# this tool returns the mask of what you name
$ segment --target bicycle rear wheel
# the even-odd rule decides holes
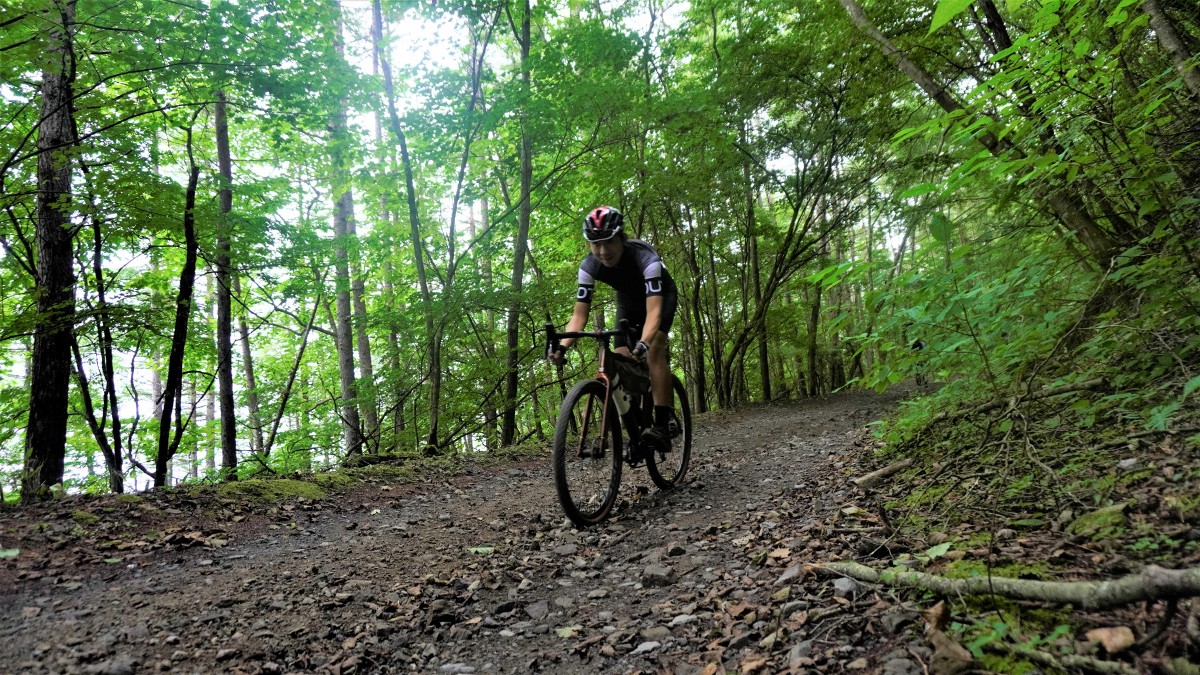
[[[553,456],[555,482],[559,501],[566,515],[577,527],[586,527],[600,522],[606,518],[617,499],[621,474],[621,439],[615,406],[610,402],[607,415],[603,415],[606,389],[601,381],[589,380],[577,384],[568,393],[561,406],[554,437]]]
[[[647,457],[647,468],[653,482],[661,489],[665,490],[680,484],[689,467],[692,439],[692,424],[689,404],[686,391],[678,377],[672,375],[673,414],[670,423],[671,446],[669,450],[654,447]]]

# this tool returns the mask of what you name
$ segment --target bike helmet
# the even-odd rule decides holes
[[[584,220],[583,234],[586,240],[591,242],[608,240],[623,231],[623,215],[615,208],[608,206],[600,206],[587,213]]]

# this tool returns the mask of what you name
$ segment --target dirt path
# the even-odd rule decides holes
[[[852,671],[919,672],[919,653],[881,627],[898,625],[897,608],[843,581],[838,584],[806,572],[804,562],[854,557],[855,530],[842,510],[852,499],[845,477],[859,473],[867,423],[887,413],[896,398],[855,393],[797,405],[709,415],[697,425],[690,481],[669,494],[654,492],[644,471],[627,471],[617,516],[602,526],[581,533],[567,527],[558,507],[548,461],[470,472],[444,483],[361,488],[330,503],[300,503],[266,514],[239,518],[198,509],[205,522],[164,529],[175,541],[199,545],[140,556],[90,550],[60,542],[0,564],[0,671],[73,673],[219,672],[252,673],[315,672],[707,672]],[[0,549],[30,545],[13,539],[17,527],[2,529]]]

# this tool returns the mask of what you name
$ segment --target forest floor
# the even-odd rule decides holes
[[[487,672],[625,673],[878,672],[894,675],[962,670],[929,643],[918,606],[889,591],[818,572],[820,563],[878,555],[879,520],[868,495],[848,481],[876,467],[868,424],[892,413],[903,394],[849,393],[815,401],[708,414],[697,420],[692,466],[684,486],[667,493],[656,492],[644,471],[626,469],[620,504],[610,521],[584,532],[571,529],[558,508],[548,457],[465,466],[411,480],[366,479],[327,499],[294,498],[280,503],[190,495],[181,490],[135,496],[67,499],[48,505],[0,513],[0,633],[0,671],[39,673],[228,672],[232,673]],[[1021,540],[1029,557],[1045,559],[1057,543]]]

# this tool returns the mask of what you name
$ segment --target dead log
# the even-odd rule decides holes
[[[851,482],[860,487],[869,488],[876,486],[883,481],[883,479],[907,468],[913,464],[913,459],[907,458],[887,466],[854,479]]]
[[[1178,600],[1200,596],[1200,567],[1177,570],[1148,565],[1139,572],[1118,579],[1087,582],[1052,582],[991,576],[953,579],[916,571],[878,570],[853,562],[831,562],[820,566],[826,570],[862,581],[896,587],[916,588],[949,597],[959,595],[996,595],[1015,600],[1024,600],[1071,606],[1082,609],[1110,609],[1144,601]]]
[[[983,649],[1023,658],[1056,671],[1071,672],[1082,670],[1101,673],[1111,673],[1119,675],[1137,675],[1138,670],[1119,661],[1107,661],[1087,656],[1063,654],[1058,656],[1026,647],[1011,645],[1001,642],[991,642],[983,645]]]
[[[968,409],[938,413],[930,418],[927,427],[942,421],[950,421],[973,415],[991,411],[1020,402],[1037,400],[1064,394],[1105,388],[1108,382],[1103,379],[1094,379],[1089,381],[1034,391],[1026,395],[1019,395],[1004,399],[994,400]]]

